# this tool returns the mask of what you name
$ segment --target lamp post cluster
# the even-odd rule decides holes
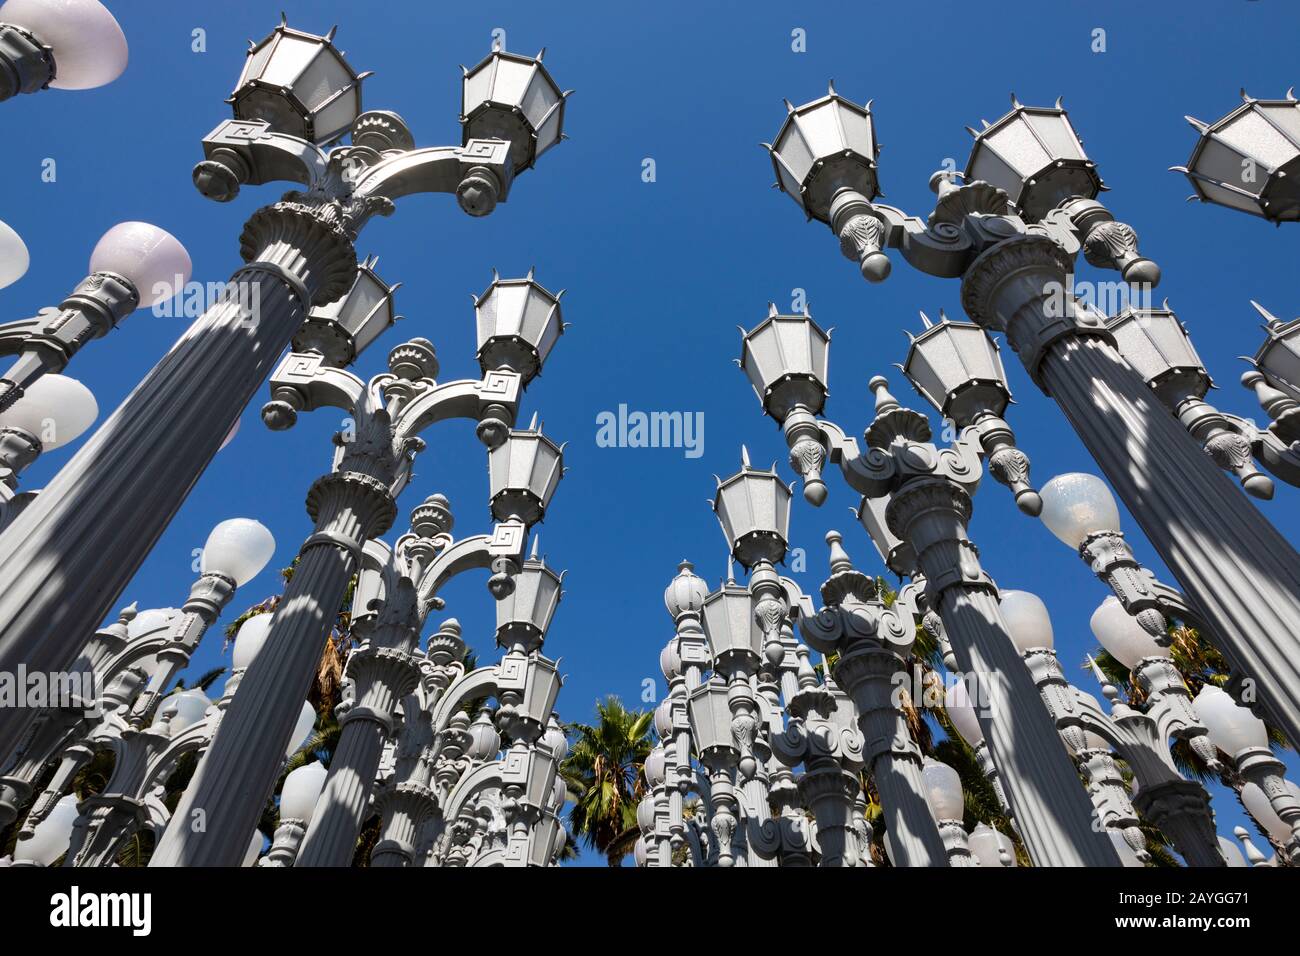
[[[130,835],[148,828],[158,840],[151,865],[237,865],[255,860],[263,845],[255,827],[316,716],[306,697],[338,610],[353,591],[352,633],[338,743],[327,768],[312,761],[286,775],[279,790],[279,821],[265,865],[347,866],[366,821],[379,818],[373,865],[550,865],[564,846],[558,769],[568,747],[553,707],[561,684],[557,663],[540,653],[563,579],[526,545],[563,475],[563,451],[537,423],[517,427],[520,400],[564,329],[560,299],[533,279],[496,276],[475,302],[479,378],[442,382],[433,343],[417,336],[390,350],[386,371],[365,380],[346,369],[395,321],[394,290],[353,247],[365,223],[413,192],[449,192],[469,216],[485,216],[507,198],[515,178],[562,139],[566,97],[540,60],[497,50],[463,75],[462,145],[420,148],[398,114],[362,108],[362,81],[332,41],[282,24],[251,48],[229,103],[235,115],[207,135],[193,181],[204,197],[230,202],[244,186],[286,180],[301,187],[253,213],[240,236],[241,266],[219,297],[42,492],[19,493],[18,476],[41,452],[76,438],[96,417],[93,395],[60,373],[83,344],[110,331],[130,312],[176,295],[191,273],[188,254],[172,236],[146,223],[126,223],[106,233],[91,258],[90,275],[56,308],[0,328],[0,353],[16,356],[0,383],[0,549],[6,584],[0,615],[0,668],[83,673],[98,692],[53,706],[0,707],[0,818],[10,823],[35,796],[21,827],[30,860],[85,866],[110,865]],[[298,551],[291,580],[273,612],[249,617],[236,635],[233,674],[215,704],[195,689],[163,697],[236,590],[269,560],[273,546],[261,525],[219,525],[205,550],[203,572],[182,608],[137,613],[133,605],[84,647],[85,639],[123,590],[267,376],[271,392],[261,416],[271,430],[290,428],[301,414],[329,406],[345,414],[330,467],[308,490],[306,507],[315,527]],[[390,545],[383,542],[432,425],[469,419],[487,451],[492,528],[457,539],[447,498],[434,494],[412,511],[409,530]],[[7,96],[73,78],[102,8],[91,0],[67,5],[11,0],[0,11],[0,94]],[[474,567],[488,570],[502,661],[465,673],[467,642],[456,619],[445,620],[421,651],[421,634],[446,582]],[[69,793],[78,770],[103,750],[115,755],[105,789],[79,803]],[[161,803],[161,783],[186,755],[198,755],[193,776],[173,811]],[[5,285],[25,270],[26,247],[6,226],[0,236],[7,252]],[[39,777],[53,764],[54,778],[34,795]],[[97,40],[101,68],[114,49]]]

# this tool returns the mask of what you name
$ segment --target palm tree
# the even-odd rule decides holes
[[[605,855],[610,866],[620,866],[624,857],[632,850],[639,833],[636,821],[636,807],[645,792],[643,766],[654,745],[650,734],[653,717],[652,711],[626,709],[617,696],[611,695],[602,703],[596,702],[596,725],[569,724],[566,729],[572,740],[570,753],[561,766],[561,774],[574,802],[568,818],[571,836]]]

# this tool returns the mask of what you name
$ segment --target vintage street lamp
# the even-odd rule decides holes
[[[360,263],[352,287],[342,298],[326,305],[313,307],[292,342],[294,352],[318,351],[328,365],[342,368],[350,365],[376,339],[402,317],[394,312],[393,296],[400,283],[389,286],[373,271],[378,259],[372,256]]]
[[[539,372],[556,341],[566,326],[562,319],[560,301],[565,291],[553,294],[535,282],[532,269],[523,279],[501,279],[494,270],[492,282],[482,295],[474,297],[477,335],[477,355],[482,369],[509,369],[519,374],[525,387]]]
[[[50,374],[38,379],[13,406],[0,414],[0,481],[12,491],[16,490],[20,473],[42,453],[56,449],[73,441],[88,429],[98,415],[98,406],[93,394],[78,380],[59,374]],[[6,508],[0,521],[0,527],[13,517]]]
[[[128,56],[127,42],[116,20],[98,0],[8,0],[0,8],[0,100],[48,88],[79,90],[102,86],[115,80],[126,68]]]
[[[485,215],[507,198],[514,179],[561,131],[561,107],[541,118],[516,97],[542,91],[533,84],[492,86],[487,110],[466,115],[464,146],[416,148],[412,133],[394,112],[359,112],[359,77],[333,48],[332,38],[291,31],[283,23],[250,56],[232,107],[271,114],[275,121],[237,117],[223,122],[203,140],[204,157],[193,173],[197,189],[215,201],[231,201],[243,186],[288,180],[302,187],[253,213],[240,239],[242,265],[229,284],[242,294],[224,296],[203,314],[60,473],[9,527],[0,544],[0,575],[7,584],[0,602],[0,665],[58,671],[76,657],[79,642],[104,619],[291,340],[297,335],[312,306],[326,306],[353,290],[358,266],[355,241],[372,216],[391,214],[398,198],[415,193],[453,193],[468,215]],[[479,138],[473,124],[499,107],[518,106],[525,117],[516,129],[528,142]],[[0,750],[22,737],[26,719],[9,713],[0,715]],[[71,584],[54,595],[40,567],[49,558],[60,561]],[[481,67],[494,75],[503,58],[512,58],[502,77],[525,59],[495,51]],[[351,135],[349,144],[321,148],[343,133]],[[248,321],[248,299],[258,306],[258,322]],[[325,99],[315,97],[310,81],[329,91]],[[71,544],[94,540],[106,546],[88,549]],[[521,166],[511,154],[528,157]],[[129,525],[132,535],[114,533]]]
[[[1291,89],[1282,100],[1261,100],[1248,96],[1242,89],[1243,104],[1213,123],[1205,123],[1190,116],[1185,117],[1200,135],[1186,166],[1170,167],[1186,175],[1195,190],[1192,198],[1263,217],[1277,224],[1300,219],[1300,108]]]
[[[965,811],[963,791],[959,775],[951,766],[927,757],[923,762],[921,774],[927,800],[947,847],[950,866],[958,867],[979,865],[971,850],[967,833],[962,823]]]
[[[539,156],[565,138],[562,131],[565,103],[570,91],[561,91],[542,63],[545,49],[534,58],[512,54],[497,49],[472,69],[462,68],[463,76],[461,119],[466,145],[473,139],[500,139],[511,143],[510,159],[516,174],[533,166]]]
[[[1013,867],[1017,866],[1014,844],[1008,836],[982,822],[972,829],[969,838],[969,849],[982,867]]]
[[[1207,683],[1202,686],[1194,701],[1195,710],[1206,726],[1211,740],[1218,749],[1227,755],[1241,782],[1253,784],[1264,793],[1274,814],[1291,830],[1291,835],[1280,844],[1300,847],[1300,802],[1285,775],[1285,766],[1271,753],[1265,724],[1247,709],[1238,705],[1223,689]]]
[[[48,867],[67,851],[75,822],[78,817],[78,797],[74,794],[69,794],[58,801],[45,819],[35,828],[35,832],[28,836],[20,836],[14,848],[13,866],[35,866]]]
[[[921,317],[925,330],[918,337],[907,331],[911,343],[902,370],[917,392],[945,418],[961,429],[975,426],[991,476],[1014,492],[1019,510],[1030,515],[1037,515],[1042,502],[1029,483],[1029,459],[1016,445],[1014,434],[1003,416],[1012,399],[996,342],[979,326],[968,322],[951,322],[940,309],[940,322],[934,325],[923,311]]]
[[[27,319],[0,324],[0,355],[18,355],[0,380],[0,412],[12,405],[43,374],[62,371],[76,352],[89,340],[107,335],[124,318],[138,308],[153,306],[181,292],[191,273],[191,262],[185,249],[169,232],[144,222],[122,222],[108,230],[96,244],[90,258],[88,274],[59,306]]]
[[[846,156],[842,135],[798,139],[786,138],[771,148],[779,186],[810,215],[826,222],[841,242],[841,251],[875,281],[888,274],[880,262],[886,248],[896,249],[913,267],[932,276],[961,278],[963,308],[970,319],[990,332],[1002,332],[1032,378],[1059,406],[1195,606],[1203,612],[1230,667],[1257,679],[1276,721],[1292,737],[1300,737],[1300,660],[1293,635],[1300,633],[1300,555],[1233,486],[1121,355],[1099,311],[1078,301],[1069,290],[1079,252],[1092,266],[1118,271],[1126,283],[1144,291],[1159,282],[1159,268],[1139,252],[1137,234],[1096,200],[1101,183],[1061,107],[1029,108],[1014,99],[1010,113],[978,132],[964,184],[947,169],[930,180],[938,195],[933,212],[925,219],[879,202],[873,153],[869,170],[836,176],[830,194],[818,175]],[[809,110],[846,109],[833,98],[790,109],[782,134]],[[1139,454],[1134,450],[1154,448],[1161,454]]]
[[[279,823],[276,829],[269,852],[259,863],[264,866],[293,866],[303,837],[313,818],[313,812],[325,783],[327,772],[326,768],[315,759],[290,772],[285,778],[281,791],[279,805]]]
[[[1112,333],[1120,353],[1219,466],[1237,476],[1246,492],[1257,498],[1270,499],[1273,495],[1273,482],[1254,467],[1249,433],[1234,416],[1225,415],[1203,400],[1213,384],[1193,346],[1185,328],[1170,309],[1166,300],[1161,308],[1128,307],[1107,320],[1107,327]]]
[[[323,37],[289,28],[283,19],[269,36],[258,43],[250,43],[244,68],[234,91],[228,99],[236,119],[267,122],[271,130],[322,145],[332,142],[344,134],[361,113],[361,81],[371,73],[356,74],[333,43],[334,29]]]

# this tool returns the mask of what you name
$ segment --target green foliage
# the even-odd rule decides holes
[[[571,741],[570,753],[561,766],[561,775],[574,801],[569,817],[569,832],[573,838],[604,854],[610,866],[619,866],[634,846],[639,833],[636,822],[636,806],[645,793],[644,763],[654,745],[651,736],[653,712],[627,709],[617,696],[611,695],[602,703],[596,702],[596,722],[592,725],[574,723],[565,727]]]

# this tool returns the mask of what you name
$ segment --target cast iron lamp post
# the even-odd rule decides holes
[[[787,317],[785,335],[796,342],[813,343],[802,350],[779,347],[771,334],[772,318],[745,336],[741,362],[767,414],[782,425],[793,466],[805,479],[805,496],[813,505],[825,500],[820,470],[825,459],[838,464],[847,484],[863,496],[884,501],[883,522],[894,539],[908,547],[925,582],[928,605],[939,613],[960,673],[982,677],[980,723],[1028,851],[1037,865],[1116,865],[1114,849],[1089,828],[1091,808],[1029,674],[1015,650],[998,607],[996,588],[982,568],[966,529],[971,513],[971,498],[981,476],[981,445],[977,426],[968,426],[953,447],[941,449],[930,443],[929,422],[919,413],[900,407],[879,376],[870,381],[876,396],[876,416],[866,432],[866,454],[837,425],[818,418],[827,394],[825,379],[798,357],[826,352],[826,338],[807,315]],[[888,541],[876,541],[883,556],[894,549]]]
[[[128,53],[127,43],[116,20],[98,0],[9,0],[0,7],[0,100],[49,88],[76,90],[95,88],[111,82],[121,74],[127,65]]]
[[[1126,282],[1142,288],[1156,284],[1160,271],[1138,252],[1136,234],[1095,200],[1102,184],[1062,108],[1028,108],[1013,100],[1013,111],[975,134],[976,140],[961,186],[945,171],[931,181],[940,196],[927,222],[877,202],[877,148],[871,113],[832,93],[791,111],[770,151],[779,186],[811,217],[829,224],[866,278],[879,282],[889,273],[884,248],[897,248],[911,265],[931,275],[962,278],[962,306],[975,324],[1004,333],[1031,376],[1057,403],[1216,637],[1231,667],[1258,680],[1265,707],[1290,738],[1300,738],[1300,658],[1294,634],[1300,633],[1300,554],[1243,498],[1122,357],[1101,315],[1072,298],[1068,283],[1079,250],[1093,266],[1118,270]]]
[[[0,666],[12,668],[21,660],[40,670],[58,671],[74,659],[81,640],[102,621],[283,351],[299,331],[311,306],[327,306],[352,289],[358,268],[353,243],[371,216],[391,214],[399,197],[418,192],[455,192],[463,210],[481,216],[507,197],[513,178],[560,137],[565,99],[538,61],[495,52],[464,77],[464,146],[416,148],[410,131],[395,113],[359,111],[359,78],[342,60],[330,39],[281,27],[254,49],[231,102],[237,117],[220,124],[203,142],[205,158],[195,170],[195,183],[206,196],[221,201],[233,199],[240,187],[288,179],[305,187],[252,214],[240,240],[245,264],[232,276],[232,293],[208,309],[0,539],[0,578],[6,585],[0,604]],[[0,745],[18,740],[31,715],[14,710],[0,714]],[[500,115],[508,113],[521,142],[492,138],[505,124]],[[325,150],[320,143],[349,131],[352,143]],[[69,586],[51,590],[47,579],[57,566]],[[258,321],[249,321],[250,304],[257,307]]]

